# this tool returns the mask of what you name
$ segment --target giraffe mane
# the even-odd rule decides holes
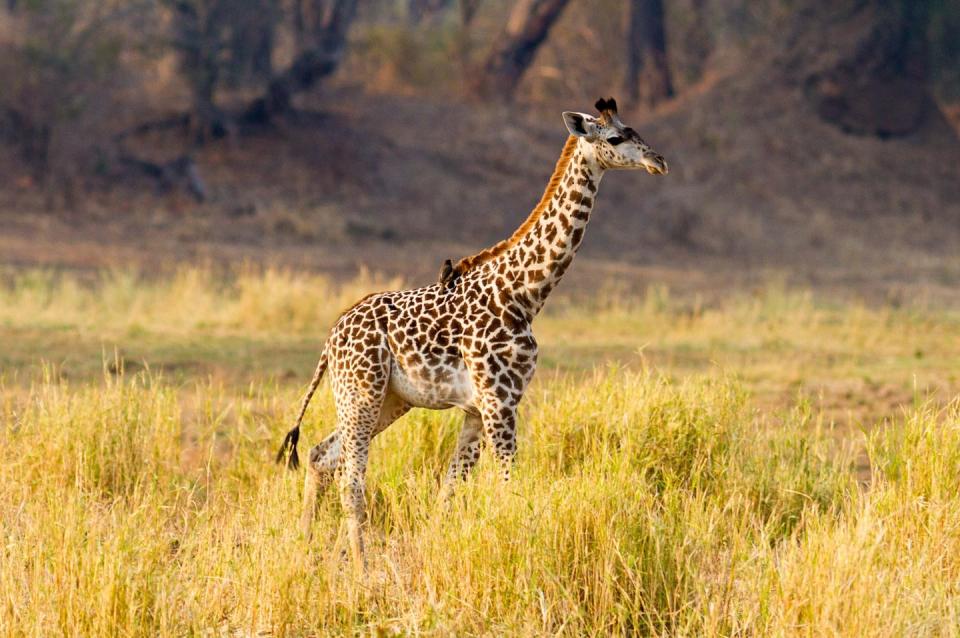
[[[573,156],[578,140],[576,136],[570,135],[566,141],[547,186],[540,200],[526,219],[514,232],[510,237],[495,244],[475,254],[460,259],[454,268],[454,272],[458,275],[464,274],[497,257],[517,244],[543,214],[546,210]]]

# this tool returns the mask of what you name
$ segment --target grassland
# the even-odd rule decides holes
[[[0,634],[16,636],[343,635],[956,635],[960,624],[960,437],[960,314],[919,305],[895,308],[832,302],[775,286],[710,306],[654,289],[638,300],[603,291],[586,300],[557,299],[537,324],[542,368],[523,405],[516,479],[504,489],[486,457],[448,508],[436,507],[437,483],[452,450],[459,420],[457,414],[414,411],[378,438],[370,465],[371,573],[364,583],[351,578],[334,494],[326,494],[310,544],[296,531],[301,476],[278,470],[270,461],[310,374],[326,329],[340,309],[368,290],[400,285],[371,275],[341,286],[320,277],[279,271],[186,269],[150,278],[124,270],[82,277],[38,271],[6,273],[0,292]],[[333,406],[325,390],[315,400],[305,425],[308,442],[332,428]]]

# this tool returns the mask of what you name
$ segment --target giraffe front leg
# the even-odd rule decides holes
[[[440,492],[440,502],[446,501],[452,494],[458,481],[465,479],[477,462],[483,445],[482,419],[479,415],[467,412],[458,439],[457,447],[450,464]]]
[[[487,445],[493,450],[503,481],[509,481],[517,448],[516,439],[517,408],[535,369],[537,350],[532,334],[526,332],[514,335],[514,345],[503,352],[475,353],[468,361],[475,390],[480,398],[479,402],[484,438]],[[497,338],[509,337],[505,330]]]
[[[516,405],[501,404],[484,410],[483,415],[483,431],[487,444],[493,451],[499,467],[500,475],[504,482],[509,481],[516,452]]]

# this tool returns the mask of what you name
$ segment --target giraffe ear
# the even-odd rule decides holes
[[[596,118],[584,113],[565,111],[562,115],[566,126],[571,135],[582,137],[591,138],[596,136],[599,127]]]

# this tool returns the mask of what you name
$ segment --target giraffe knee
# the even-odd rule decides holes
[[[310,449],[309,456],[309,465],[322,474],[331,474],[335,472],[339,466],[340,450],[340,443],[338,438],[332,436]]]

